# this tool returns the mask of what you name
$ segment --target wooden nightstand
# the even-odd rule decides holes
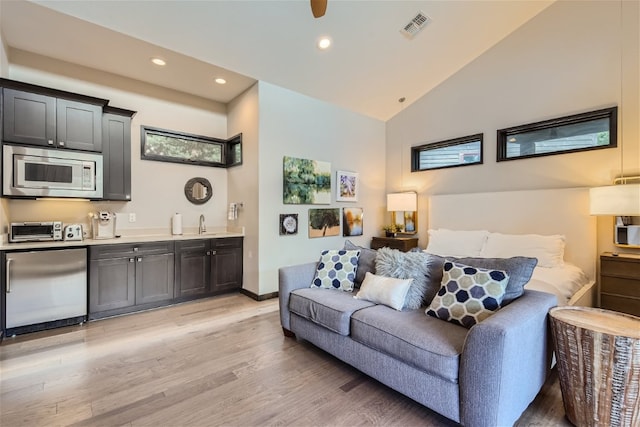
[[[406,252],[413,248],[417,247],[418,243],[418,238],[406,237],[372,237],[371,248],[376,249],[383,247],[387,247],[400,250]]]
[[[638,316],[640,316],[640,255],[630,254],[621,254],[614,256],[610,253],[603,253],[600,258],[601,262],[600,275],[600,304],[601,308],[618,311]]]

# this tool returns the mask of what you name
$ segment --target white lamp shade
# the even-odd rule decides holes
[[[615,185],[599,187],[590,188],[590,214],[595,215],[624,216],[640,216],[640,184],[625,184],[621,185]]]
[[[417,211],[417,194],[414,192],[407,192],[405,193],[395,193],[387,194],[387,211],[391,212],[402,211]]]

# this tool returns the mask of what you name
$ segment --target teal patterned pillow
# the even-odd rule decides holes
[[[428,315],[469,328],[487,318],[500,308],[510,276],[504,271],[479,268],[457,263],[446,261],[443,268],[442,286],[426,311]]]
[[[311,287],[327,288],[345,291],[352,291],[354,287],[354,282],[358,265],[358,259],[360,254],[360,250],[326,250],[321,252],[321,257],[317,267],[316,273],[311,285]]]

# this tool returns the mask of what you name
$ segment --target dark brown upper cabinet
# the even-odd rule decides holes
[[[104,186],[103,199],[118,201],[131,201],[131,123],[134,111],[105,106],[102,118],[103,146],[103,180]]]
[[[3,142],[47,147],[52,148],[62,148],[96,152],[102,152],[102,109],[109,101],[96,98],[5,79],[0,79],[0,84],[3,88]]]

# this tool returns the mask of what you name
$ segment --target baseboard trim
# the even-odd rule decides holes
[[[263,294],[259,295],[252,292],[243,288],[244,289],[240,289],[240,293],[241,293],[257,301],[263,301],[268,299],[277,298],[279,294],[277,293],[279,292],[274,292],[266,294]]]

